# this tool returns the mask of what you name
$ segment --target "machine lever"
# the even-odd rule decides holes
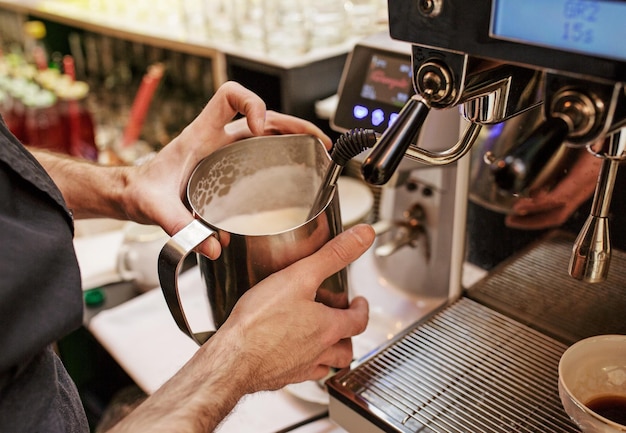
[[[377,143],[362,165],[362,174],[367,182],[374,185],[383,185],[389,181],[400,163],[411,143],[416,140],[430,110],[429,105],[419,95],[414,95],[401,110],[393,124],[386,129]]]
[[[524,141],[515,146],[508,154],[492,162],[490,168],[493,175],[495,184],[502,190],[514,193],[520,193],[530,186],[562,144],[570,130],[568,123],[562,117],[553,117],[544,122]]]

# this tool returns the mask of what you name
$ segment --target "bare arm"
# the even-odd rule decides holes
[[[272,112],[266,112],[265,105],[257,95],[235,83],[229,82],[220,87],[196,119],[150,161],[140,166],[118,167],[104,167],[91,163],[40,151],[33,152],[61,190],[68,206],[73,212],[76,218],[103,217],[132,220],[140,223],[160,225],[171,236],[190,223],[193,217],[182,201],[187,180],[200,160],[219,148],[238,139],[254,135],[267,135],[279,133],[306,133],[319,136],[328,148],[333,144],[327,136],[312,123],[294,117]],[[202,245],[201,251],[210,257],[216,257],[219,252],[219,243],[213,238]],[[231,120],[239,113],[246,117],[234,122]]]
[[[370,226],[360,224],[335,238],[314,254],[269,277],[247,292],[236,305],[228,320],[208,342],[204,344],[186,366],[111,431],[116,433],[146,431],[155,432],[183,431],[192,433],[213,431],[243,395],[263,390],[276,390],[290,383],[324,378],[330,367],[347,367],[353,358],[350,337],[365,330],[368,314],[367,302],[362,298],[355,298],[347,310],[335,309],[315,301],[315,293],[323,280],[359,257],[373,243],[374,233]]]
[[[87,161],[32,148],[28,148],[52,178],[61,191],[68,206],[76,218],[107,217],[118,219],[129,219],[125,211],[122,198],[125,190],[128,167],[104,167]]]
[[[243,395],[257,391],[277,389],[289,383],[323,378],[331,367],[346,367],[352,359],[351,337],[363,331],[368,321],[368,305],[363,298],[355,298],[348,309],[335,309],[315,301],[315,294],[325,278],[348,265],[369,248],[375,238],[371,226],[357,226],[333,239],[317,252],[272,275],[248,291],[240,300],[225,323],[179,372],[114,428],[112,432],[205,432],[214,430]],[[331,143],[315,125],[292,117],[266,111],[263,102],[251,92],[233,83],[228,83],[219,89],[200,115],[176,138],[147,163],[136,167],[103,167],[42,152],[33,152],[59,186],[68,205],[78,217],[101,216],[130,219],[142,223],[160,224],[169,234],[175,234],[193,219],[181,200],[187,179],[199,161],[216,149],[244,136],[277,133],[308,133],[321,136],[329,148]],[[201,251],[210,257],[220,252],[204,245]],[[230,123],[237,113],[243,114],[245,119]]]

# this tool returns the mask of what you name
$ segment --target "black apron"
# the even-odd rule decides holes
[[[51,179],[35,159],[8,131],[4,122],[0,119],[0,390],[0,432],[84,433],[90,430],[75,386],[50,345],[79,327],[82,323],[83,307],[80,274],[73,246],[73,221],[60,192]]]

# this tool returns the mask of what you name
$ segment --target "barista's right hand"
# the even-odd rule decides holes
[[[157,433],[174,431],[197,432],[213,431],[244,395],[258,391],[278,389],[288,384],[308,380],[319,380],[327,374],[330,366],[347,367],[352,359],[351,337],[364,331],[368,320],[368,304],[364,298],[355,298],[347,309],[332,308],[315,301],[316,290],[325,279],[354,261],[370,247],[375,237],[373,229],[367,225],[357,225],[334,238],[315,253],[270,276],[251,289],[239,300],[225,324],[199,349],[188,363],[171,379],[113,428],[112,432],[127,432],[148,431]]]
[[[344,268],[364,253],[372,244],[375,237],[373,229],[368,225],[357,225],[333,239],[315,253],[270,276],[247,292],[238,302],[226,322],[212,339],[228,336],[229,341],[239,341],[231,349],[238,351],[238,374],[249,377],[245,384],[245,393],[280,388],[290,383],[321,379],[327,375],[330,367],[344,368],[348,366],[353,358],[351,337],[359,334],[365,330],[368,319],[368,305],[366,300],[360,297],[354,298],[347,309],[331,308],[315,300],[317,290],[326,278]]]

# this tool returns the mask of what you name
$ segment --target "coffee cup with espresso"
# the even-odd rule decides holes
[[[581,340],[569,347],[562,356],[559,365],[559,394],[566,412],[584,433],[611,433],[626,432],[626,335],[599,335]]]
[[[233,143],[213,153],[199,163],[188,181],[186,199],[196,219],[168,240],[160,253],[158,264],[160,282],[167,304],[176,323],[181,330],[199,344],[204,343],[215,331],[192,331],[184,312],[178,288],[178,276],[184,260],[198,245],[211,236],[217,237],[222,247],[221,255],[215,261],[198,254],[198,264],[207,292],[207,299],[216,329],[225,322],[238,299],[249,289],[268,276],[313,253],[342,231],[339,198],[336,190],[318,213],[311,217],[307,217],[327,168],[331,160],[321,140],[309,135],[293,134],[287,135],[255,137]],[[348,305],[347,274],[345,269],[326,279],[317,291],[317,300],[333,307],[344,308]]]

